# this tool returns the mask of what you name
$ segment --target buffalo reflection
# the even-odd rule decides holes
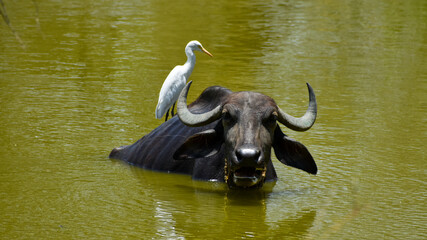
[[[288,210],[293,214],[273,213],[277,215],[268,217],[267,213],[272,214],[268,209],[278,207],[271,196],[275,184],[267,184],[264,189],[242,190],[230,190],[225,183],[195,181],[185,175],[169,174],[144,170],[137,167],[125,166],[130,168],[141,187],[141,198],[137,200],[146,213],[141,217],[140,228],[144,230],[147,236],[159,236],[163,238],[175,238],[182,237],[189,238],[200,237],[215,238],[252,237],[271,237],[302,236],[306,235],[311,227],[316,216],[316,210],[292,209]],[[286,205],[282,208],[290,207]]]

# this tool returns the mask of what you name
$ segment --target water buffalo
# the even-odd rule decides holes
[[[317,103],[312,87],[307,83],[309,94],[309,106],[303,117],[296,118],[287,114],[279,108],[273,99],[265,95],[254,92],[233,92],[228,89],[217,86],[207,88],[194,102],[187,106],[187,95],[191,82],[189,82],[183,90],[178,100],[177,107],[178,115],[167,121],[133,144],[116,148],[110,153],[110,158],[120,159],[130,164],[153,170],[177,173],[189,174],[194,179],[216,181],[225,181],[230,188],[257,188],[262,186],[264,182],[276,180],[277,176],[271,160],[271,148],[273,147],[277,159],[284,164],[300,169],[312,174],[317,174],[317,167],[311,155],[304,145],[290,138],[281,131],[278,122],[293,130],[300,131],[308,130],[315,122],[317,111]]]

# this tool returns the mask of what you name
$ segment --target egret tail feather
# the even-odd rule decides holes
[[[166,112],[165,123],[167,121],[169,114],[170,107]]]
[[[172,106],[171,113],[172,118],[175,114],[174,111],[174,109],[176,104],[176,100]]]

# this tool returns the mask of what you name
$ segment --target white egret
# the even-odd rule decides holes
[[[171,114],[174,115],[173,110],[180,93],[185,86],[195,66],[196,58],[194,51],[201,51],[212,57],[213,55],[203,48],[202,44],[197,41],[191,41],[185,46],[185,51],[187,58],[187,62],[183,65],[179,65],[174,67],[165,80],[160,91],[159,96],[158,102],[155,113],[155,117],[158,119],[162,118],[165,113],[166,113],[165,121],[167,121],[169,110],[172,106]]]

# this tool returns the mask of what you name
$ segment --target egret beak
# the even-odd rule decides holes
[[[201,50],[205,53],[211,57],[213,57],[213,55],[205,49],[206,48],[201,47]]]

